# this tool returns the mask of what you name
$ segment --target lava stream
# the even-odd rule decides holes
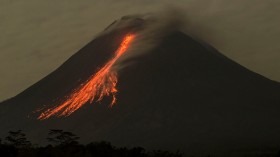
[[[135,36],[134,34],[129,34],[125,36],[118,49],[116,50],[114,58],[110,60],[95,74],[90,77],[86,83],[82,84],[79,88],[75,89],[65,101],[59,105],[52,108],[48,109],[39,115],[38,119],[42,120],[47,119],[52,116],[68,116],[77,110],[81,107],[87,102],[97,102],[102,100],[104,96],[112,96],[112,100],[110,106],[114,105],[116,102],[116,94],[117,90],[116,85],[118,80],[117,77],[117,72],[112,70],[111,68],[113,65],[128,48]]]

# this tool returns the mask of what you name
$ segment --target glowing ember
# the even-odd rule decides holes
[[[108,61],[96,74],[92,75],[88,81],[75,90],[71,94],[64,102],[57,106],[46,110],[37,118],[42,120],[46,119],[52,116],[68,116],[77,110],[81,107],[87,102],[97,102],[102,100],[104,96],[112,96],[112,100],[110,106],[114,105],[116,102],[116,94],[117,90],[116,86],[117,82],[117,73],[111,69],[113,65],[119,58],[128,48],[135,36],[135,35],[131,34],[127,34],[120,45],[120,47],[116,50],[114,58]]]

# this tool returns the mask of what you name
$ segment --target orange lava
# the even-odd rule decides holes
[[[116,85],[118,80],[117,77],[117,73],[111,69],[113,65],[128,48],[136,35],[131,34],[127,34],[124,38],[118,49],[116,50],[114,58],[113,58],[106,63],[96,74],[92,75],[88,81],[75,90],[71,94],[64,102],[57,106],[52,108],[48,109],[39,115],[38,119],[42,120],[47,119],[52,116],[68,116],[77,110],[81,107],[88,102],[92,103],[93,101],[97,102],[102,100],[104,96],[112,96],[112,100],[110,106],[113,106],[116,102],[116,95],[117,91]]]

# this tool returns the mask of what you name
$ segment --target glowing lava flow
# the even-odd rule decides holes
[[[128,48],[136,35],[131,34],[125,35],[125,37],[117,50],[116,50],[114,58],[113,58],[106,63],[96,74],[92,75],[90,79],[84,84],[83,84],[70,95],[64,102],[57,106],[53,108],[48,109],[39,115],[38,119],[43,120],[55,115],[60,116],[68,116],[77,110],[87,102],[99,101],[103,99],[104,96],[112,95],[111,107],[113,105],[116,103],[116,94],[117,90],[116,86],[117,82],[117,73],[111,69],[113,65],[119,58]]]

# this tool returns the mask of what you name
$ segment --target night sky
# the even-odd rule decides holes
[[[191,31],[199,37],[211,44],[227,56],[246,67],[273,80],[280,81],[280,24],[279,19],[280,1],[278,0],[210,0],[178,0],[174,1],[164,0],[143,0],[139,1],[123,0],[118,1],[112,0],[105,0],[101,1],[91,0],[78,1],[74,0],[46,1],[40,0],[0,0],[0,16],[1,22],[0,29],[1,33],[0,42],[0,72],[1,76],[0,87],[0,101],[16,95],[54,70],[93,38],[107,26],[115,20],[125,15],[132,14],[155,12],[171,6],[175,8],[179,7],[181,11],[185,14],[188,30]]]

